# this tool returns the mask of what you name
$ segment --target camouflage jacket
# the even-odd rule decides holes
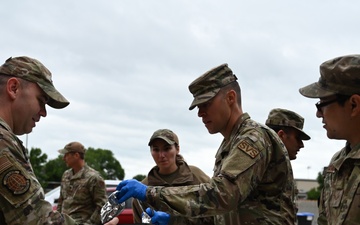
[[[359,208],[360,204],[360,144],[356,145],[350,151],[350,147],[347,143],[347,146],[333,156],[328,167],[324,171],[324,187],[322,191],[320,199],[318,225],[339,225],[343,224],[350,225],[360,223],[360,212]]]
[[[178,170],[173,174],[171,176],[176,178],[172,182],[168,182],[164,179],[162,175],[158,173],[158,167],[156,166],[151,169],[147,177],[141,182],[147,185],[158,186],[164,186],[168,187],[173,186],[181,186],[198,184],[206,182],[209,182],[210,178],[200,169],[194,166],[189,165],[184,161],[180,161],[182,162],[177,162],[178,166]],[[214,224],[214,217],[195,218],[191,218],[182,216],[172,216],[169,225],[210,225]],[[140,202],[137,200],[133,200],[134,223],[141,223],[141,217],[143,210],[151,206],[144,202]],[[142,205],[142,209],[140,208],[139,203]]]
[[[210,182],[191,186],[165,188],[161,187],[149,187],[146,194],[148,203],[164,211],[170,211],[175,215],[183,215],[191,217],[199,217],[213,215],[217,215],[217,220],[215,224],[221,225],[226,224],[262,224],[293,225],[295,221],[293,174],[286,148],[273,130],[250,119],[249,115],[245,113],[239,119],[232,132],[230,139],[223,141],[216,155],[214,171],[214,175]]]
[[[44,200],[44,192],[34,173],[28,157],[28,153],[21,142],[4,121],[0,118],[0,196],[0,225],[14,225],[61,224],[77,224],[67,215],[61,214],[58,212],[53,212],[51,204]]]
[[[105,184],[103,179],[97,171],[86,165],[82,169],[75,174],[73,174],[72,168],[65,171],[62,177],[60,194],[58,206],[58,211],[69,215],[80,224],[101,224],[100,215],[100,210],[107,200]]]

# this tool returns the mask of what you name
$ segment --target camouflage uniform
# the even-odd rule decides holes
[[[310,136],[306,134],[303,130],[304,122],[304,118],[298,114],[292,111],[286,109],[276,108],[270,111],[267,119],[265,123],[268,126],[273,129],[277,134],[279,130],[284,130],[285,134],[286,133],[285,129],[287,128],[294,129],[298,132],[299,139],[304,140],[310,140]],[[297,213],[298,209],[297,198],[299,192],[296,186],[296,182],[294,182],[295,195],[294,202],[294,206]],[[288,149],[287,149],[291,159],[291,154],[295,154],[294,152],[290,153],[289,152],[290,151],[294,151],[293,147],[292,150]],[[300,149],[294,149],[298,151]],[[290,146],[288,147],[292,147],[294,146]]]
[[[23,146],[21,141],[11,131],[7,124],[0,118],[0,178],[1,182],[0,189],[0,224],[26,225],[45,224],[76,224],[69,216],[60,214],[59,212],[53,212],[51,204],[44,200],[44,192],[34,173],[28,158],[28,152]]]
[[[347,140],[346,146],[332,157],[329,166],[324,169],[324,186],[322,190],[319,205],[319,210],[318,225],[345,225],[360,224],[360,143],[349,143],[353,138],[336,138],[337,139],[343,139]],[[311,98],[323,98],[331,96],[342,95],[351,97],[353,95],[360,95],[360,55],[349,55],[339,57],[326,61],[320,65],[320,77],[319,81],[304,87],[299,90],[303,96]],[[351,122],[356,123],[358,115],[352,115]],[[347,134],[351,133],[348,127],[343,126],[342,129],[346,129]],[[355,104],[347,108],[360,107]],[[345,117],[345,115],[338,115],[338,117]]]
[[[62,177],[61,185],[61,189],[60,196],[58,204],[58,211],[69,215],[80,224],[101,224],[100,217],[100,211],[102,207],[107,201],[105,184],[103,179],[97,171],[86,165],[79,171],[74,175],[72,169],[65,171]]]
[[[360,143],[350,151],[350,146],[347,146],[333,156],[329,165],[324,171],[324,188],[321,197],[318,223],[319,225],[326,224],[332,224],[336,225],[343,224],[360,224],[360,209],[359,211],[360,201]]]
[[[273,130],[250,119],[248,114],[244,112],[233,127],[229,140],[224,139],[216,155],[214,171],[214,175],[210,182],[197,185],[171,188],[157,187],[148,187],[146,193],[147,202],[163,211],[169,211],[175,215],[182,215],[190,217],[217,216],[216,224],[276,224],[280,225],[289,224],[294,224],[295,220],[293,176],[291,165],[285,148],[278,136]],[[211,70],[193,82],[189,87],[195,98],[189,109],[193,109],[197,105],[207,102],[217,94],[221,88],[237,79],[226,63]]]
[[[18,138],[13,132],[8,124],[0,117],[0,212],[0,225],[11,225],[64,224],[77,224],[69,216],[52,210],[51,204],[44,200],[44,192],[34,173],[28,157],[28,152]],[[15,58],[9,58],[0,68],[0,74],[10,76],[19,77],[31,82],[35,82],[48,94],[50,99],[48,104],[54,108],[62,108],[70,104],[54,87],[51,80],[51,73],[37,60],[27,57],[17,57]]]
[[[144,184],[154,186],[163,186],[167,187],[174,186],[182,186],[198,184],[210,181],[210,179],[203,171],[198,168],[194,166],[188,165],[180,155],[178,155],[177,160],[178,170],[171,175],[172,181],[168,182],[169,175],[166,176],[166,179],[163,175],[159,174],[159,170],[158,166],[153,167],[148,174],[148,176],[141,182]],[[168,224],[177,225],[188,225],[205,224],[209,225],[214,224],[214,217],[207,217],[198,219],[182,217],[171,217],[171,222]],[[141,217],[143,210],[151,206],[141,201],[142,209],[141,209],[137,200],[133,200],[134,223],[141,223]]]

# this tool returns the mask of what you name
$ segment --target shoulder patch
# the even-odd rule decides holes
[[[4,172],[6,170],[12,166],[12,164],[8,158],[4,156],[5,157],[0,157],[0,174]]]
[[[7,172],[4,177],[2,183],[15,195],[19,195],[23,194],[29,190],[30,186],[30,180],[25,177],[19,170],[12,170],[8,172]]]
[[[255,158],[259,153],[259,151],[250,145],[246,140],[242,140],[237,147],[251,157],[251,158]]]

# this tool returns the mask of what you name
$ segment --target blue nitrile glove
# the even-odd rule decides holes
[[[170,219],[170,215],[164,212],[160,211],[156,211],[150,208],[148,208],[145,210],[147,214],[151,217],[151,223],[157,225],[166,225],[168,224]]]
[[[116,194],[117,199],[119,199],[118,202],[121,203],[132,197],[136,198],[142,201],[145,201],[146,197],[146,194],[147,186],[138,181],[134,179],[129,179],[131,180],[125,180],[119,183],[116,189],[116,190],[120,191]]]

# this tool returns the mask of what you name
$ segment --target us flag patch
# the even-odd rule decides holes
[[[12,163],[6,158],[8,157],[1,157],[0,160],[0,174],[4,172],[6,170],[12,166]]]

